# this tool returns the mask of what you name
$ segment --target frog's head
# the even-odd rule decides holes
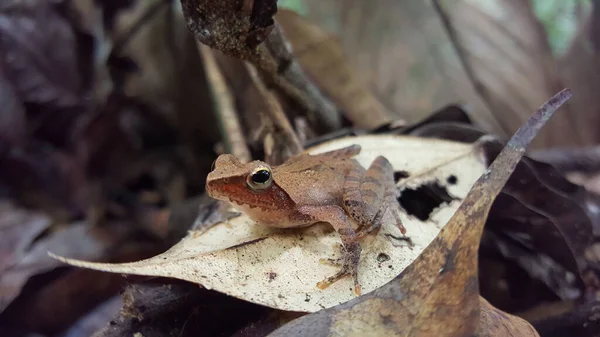
[[[237,158],[230,154],[225,154],[218,157],[214,164],[213,170],[208,174],[206,185],[206,191],[210,197],[220,200],[227,200],[235,204],[244,206],[266,208],[274,208],[282,206],[282,203],[286,203],[290,201],[289,196],[275,183],[272,170],[270,166],[264,162],[260,161],[255,161],[245,164],[241,163]]]

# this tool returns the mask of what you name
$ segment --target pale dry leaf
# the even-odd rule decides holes
[[[306,229],[290,230],[274,230],[255,224],[244,214],[219,224],[200,234],[191,230],[188,236],[165,253],[149,259],[132,263],[120,264],[93,263],[57,257],[64,262],[78,266],[118,273],[171,277],[186,280],[242,299],[283,310],[313,312],[345,302],[355,297],[352,280],[348,278],[342,279],[323,291],[316,287],[316,283],[335,273],[339,267],[320,264],[319,259],[336,258],[340,255],[341,238],[326,224],[319,224]],[[331,141],[309,149],[308,153],[318,153],[355,144],[362,145],[362,151],[356,158],[363,166],[367,166],[379,155],[385,155],[391,162],[395,171],[405,171],[410,175],[407,180],[410,187],[436,181],[447,189],[447,193],[459,199],[438,207],[425,222],[404,214],[402,218],[412,245],[402,239],[399,231],[390,219],[385,219],[381,231],[374,237],[365,238],[359,272],[359,279],[364,293],[370,292],[393,279],[420,254],[454,213],[474,182],[484,171],[486,167],[480,151],[472,145],[441,140],[389,135],[350,137]],[[456,179],[454,184],[447,183],[447,177],[453,175]]]

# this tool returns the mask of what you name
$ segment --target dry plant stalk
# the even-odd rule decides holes
[[[243,162],[248,162],[252,160],[252,157],[246,143],[243,131],[236,111],[234,99],[228,87],[226,80],[221,72],[213,54],[210,48],[197,42],[198,49],[203,59],[209,84],[211,88],[216,109],[215,110],[218,116],[222,130],[222,134],[224,138],[228,152],[233,154]]]
[[[280,104],[275,95],[267,89],[261,80],[254,66],[246,62],[246,68],[252,81],[263,101],[265,110],[265,114],[268,118],[273,132],[274,141],[286,148],[280,150],[287,153],[275,163],[277,164],[284,161],[289,157],[300,153],[303,149],[301,142],[293,129]],[[266,157],[271,157],[272,155],[279,156],[279,154],[273,154],[274,148],[265,148]],[[273,164],[276,162],[268,161]]]

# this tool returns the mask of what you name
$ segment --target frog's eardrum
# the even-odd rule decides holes
[[[197,283],[207,288],[249,301],[284,310],[303,312],[313,312],[345,302],[355,297],[351,277],[344,278],[324,290],[317,288],[316,283],[338,271],[339,267],[321,263],[325,259],[334,259],[340,256],[341,240],[328,224],[319,224],[303,229],[276,230],[256,224],[244,214],[218,224],[202,233],[192,231],[181,241],[166,252],[150,259],[123,264],[94,263],[54,256],[58,259],[72,265],[115,273],[170,277]],[[309,153],[319,153],[355,144],[362,145],[362,150],[356,159],[365,167],[380,155],[387,157],[397,173],[399,190],[414,191],[422,186],[435,185],[452,197],[432,210],[426,218],[403,214],[402,219],[407,231],[404,238],[391,219],[385,220],[379,233],[365,237],[362,243],[363,250],[359,269],[359,281],[365,294],[389,282],[413,261],[434,238],[454,213],[474,183],[486,171],[486,162],[482,151],[474,145],[435,139],[390,135],[368,135],[334,140],[309,149]],[[419,200],[412,200],[410,204],[419,204]]]

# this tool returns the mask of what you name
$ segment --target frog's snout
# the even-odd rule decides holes
[[[216,184],[209,182],[207,182],[206,185],[205,190],[208,196],[214,199],[220,200],[224,200],[224,199],[220,192],[219,194],[219,189],[214,186]]]
[[[213,171],[208,174],[205,186],[206,193],[210,196],[213,197],[216,195],[216,191],[219,189],[214,185],[216,185],[215,180],[216,182],[215,172]]]

